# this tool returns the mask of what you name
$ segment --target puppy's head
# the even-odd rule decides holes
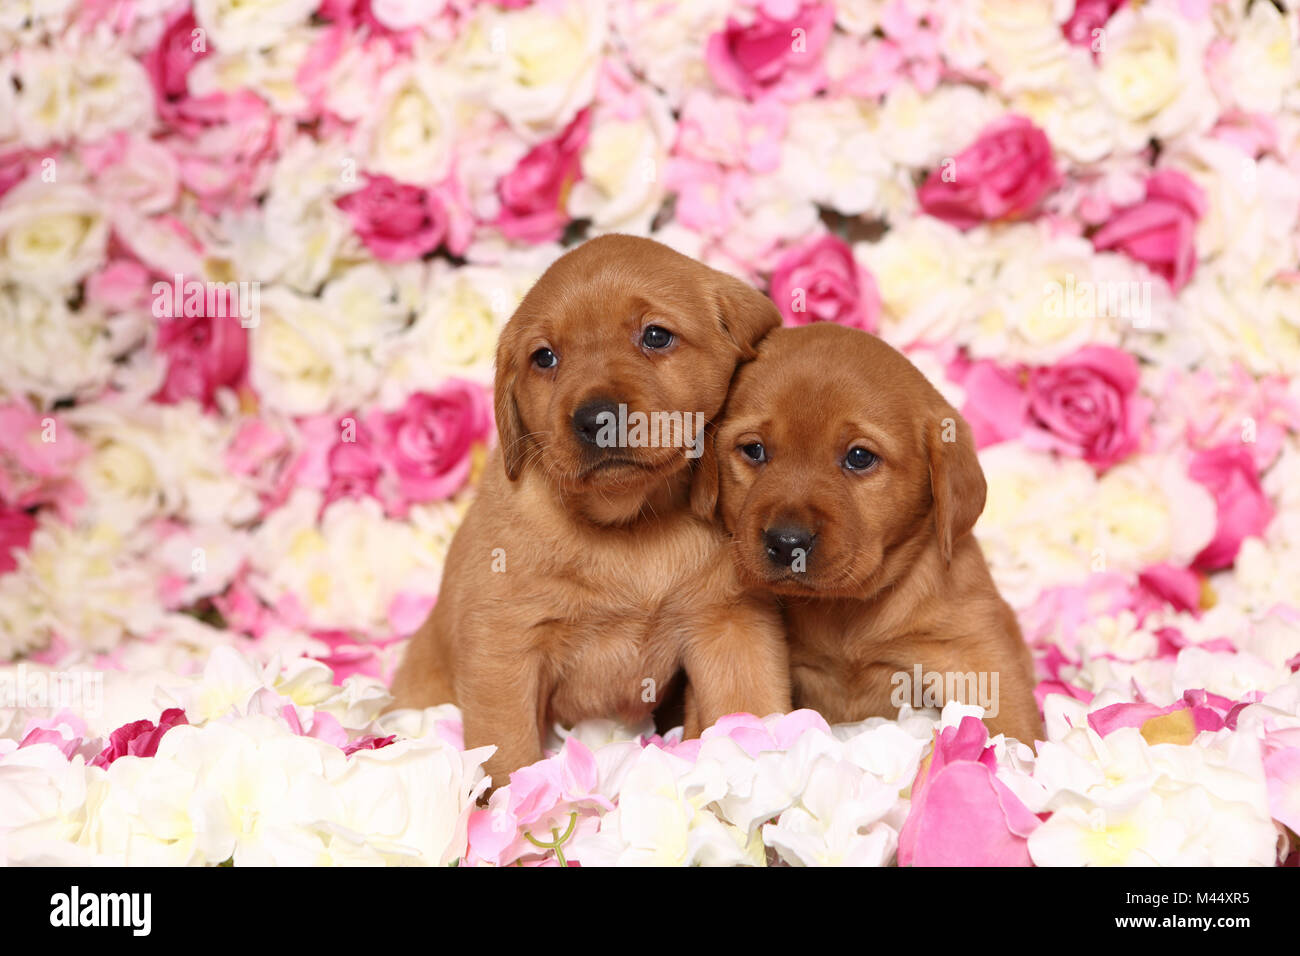
[[[867,596],[892,583],[925,546],[936,546],[945,563],[951,560],[954,542],[972,529],[985,503],[985,483],[968,425],[903,355],[873,335],[830,324],[775,331],[760,344],[757,358],[739,370],[715,439],[719,511],[733,538],[734,559],[747,580],[786,595]]]
[[[701,455],[705,438],[700,429],[720,411],[738,361],[754,356],[754,345],[781,320],[770,299],[741,281],[707,267],[652,240],[622,235],[610,235],[590,240],[559,258],[529,291],[502,333],[497,354],[495,409],[505,469],[511,481],[533,467],[564,492],[633,494],[685,469]]]

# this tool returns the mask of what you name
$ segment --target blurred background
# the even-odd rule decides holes
[[[646,234],[768,290],[790,325],[827,320],[878,333],[905,351],[973,422],[991,489],[978,532],[999,583],[1037,647],[1044,678],[1078,695],[1136,682],[1156,700],[1197,685],[1234,698],[1288,680],[1297,654],[1300,568],[1297,211],[1300,206],[1300,20],[1293,8],[1266,0],[970,0],[473,1],[469,0],[7,0],[0,14],[0,659],[191,673],[220,644],[256,658],[309,656],[347,674],[387,677],[400,644],[433,605],[444,552],[494,438],[489,396],[494,339],[526,288],[565,247],[605,231]],[[1179,648],[1224,639],[1198,658]]]

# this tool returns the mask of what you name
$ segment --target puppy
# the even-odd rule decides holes
[[[987,704],[986,721],[993,733],[1002,732],[1030,743],[1044,735],[1035,701],[1033,664],[1011,608],[1000,598],[971,530],[984,506],[986,487],[968,425],[903,355],[873,335],[830,324],[774,331],[759,346],[757,359],[739,370],[713,445],[716,461],[700,475],[717,474],[717,485],[698,491],[703,499],[716,498],[741,578],[782,596],[788,630],[795,706],[815,709],[835,723],[896,714],[900,703],[937,703],[941,681],[942,699]],[[918,675],[925,685],[911,691]]]
[[[687,676],[686,733],[693,736],[731,711],[762,715],[790,709],[788,665],[780,614],[771,596],[744,593],[713,519],[712,497],[692,510],[691,491],[706,436],[697,429],[721,410],[736,367],[781,319],[772,302],[754,288],[647,239],[613,234],[588,241],[557,260],[532,287],[502,333],[497,351],[495,410],[500,442],[488,462],[477,496],[451,543],[436,607],[409,644],[392,686],[396,707],[422,707],[450,701],[462,708],[466,747],[497,745],[485,768],[499,786],[507,773],[541,758],[546,728],[598,716],[637,722],[647,717],[680,668]]]

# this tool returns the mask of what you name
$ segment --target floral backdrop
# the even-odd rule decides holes
[[[1300,109],[1300,18],[1291,3],[1206,0],[609,0],[7,0],[0,9],[0,714],[0,862],[566,864],[1295,864],[1300,817]],[[609,230],[647,234],[768,290],[790,324],[829,320],[875,332],[906,351],[973,423],[990,489],[977,536],[1034,649],[1049,740],[1034,748],[986,733],[976,710],[953,705],[831,729],[813,713],[725,719],[696,742],[596,720],[553,735],[553,756],[520,772],[481,809],[483,750],[464,752],[455,707],[380,715],[396,657],[435,599],[444,553],[494,439],[489,387],[495,338],[525,289],[567,245]]]

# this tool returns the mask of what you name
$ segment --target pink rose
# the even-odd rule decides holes
[[[1206,208],[1205,197],[1200,188],[1184,174],[1174,170],[1161,170],[1147,179],[1145,200],[1121,209],[1091,237],[1093,245],[1099,251],[1116,250],[1143,264],[1166,279],[1173,291],[1181,290],[1193,276],[1196,264],[1195,229]]]
[[[1295,727],[1269,732],[1264,741],[1264,768],[1271,816],[1294,831],[1300,827],[1300,732]],[[1287,865],[1295,865],[1296,854],[1292,853]]]
[[[876,330],[881,309],[881,301],[875,281],[871,274],[856,261],[848,244],[833,234],[789,249],[776,264],[770,283],[770,294],[788,325],[803,325],[819,321],[828,321],[868,331]]]
[[[366,186],[337,200],[337,206],[348,215],[354,229],[368,249],[379,259],[392,262],[402,262],[417,258],[436,249],[447,233],[447,217],[445,211],[430,192],[419,187],[398,182],[386,176],[366,176]]]
[[[957,155],[951,165],[945,164],[931,173],[918,192],[919,203],[925,212],[961,229],[969,229],[983,222],[1024,218],[1033,213],[1042,199],[1059,182],[1051,145],[1046,135],[1027,118],[1009,114],[985,127],[975,142]]]
[[[353,435],[343,434],[330,450],[325,459],[329,475],[325,490],[324,505],[328,504],[339,498],[357,498],[372,495],[383,472],[384,465],[368,429],[358,422]]]
[[[147,306],[150,293],[149,273],[145,267],[132,259],[121,258],[113,260],[86,279],[85,291],[88,300],[100,303],[115,311],[126,311]]]
[[[740,204],[751,180],[744,171],[729,170],[718,164],[685,157],[674,157],[669,159],[664,176],[665,186],[675,194],[674,214],[677,223],[693,231],[714,236],[725,236],[740,215]]]
[[[1197,689],[1185,691],[1182,699],[1164,708],[1144,701],[1122,702],[1103,707],[1089,714],[1087,718],[1088,724],[1097,734],[1104,737],[1121,728],[1140,728],[1149,720],[1183,711],[1190,711],[1194,732],[1208,731],[1215,732],[1225,727],[1225,716],[1235,704],[1232,700]]]
[[[342,748],[344,754],[348,756],[359,751],[383,749],[396,741],[396,735],[390,735],[381,737],[374,735],[366,735],[347,745]]]
[[[143,56],[141,62],[148,75],[154,90],[156,107],[160,117],[166,124],[171,125],[182,119],[191,98],[188,86],[188,76],[196,64],[210,52],[205,43],[202,49],[196,50],[194,31],[197,27],[197,20],[188,6],[172,16],[156,45]]]
[[[125,756],[153,757],[163,736],[173,727],[189,724],[184,711],[179,708],[170,708],[161,713],[157,727],[150,720],[139,720],[124,725],[111,732],[109,745],[91,762],[93,766],[106,768],[119,758]]]
[[[590,109],[581,110],[560,136],[542,143],[530,150],[510,173],[499,182],[498,191],[502,207],[497,223],[503,234],[514,240],[536,243],[558,241],[569,218],[564,207],[569,189],[580,177],[580,154],[588,139],[590,128]]]
[[[0,155],[0,199],[27,176],[30,158],[26,152],[17,151]]]
[[[1069,44],[1093,49],[1094,32],[1103,28],[1117,10],[1124,5],[1125,0],[1076,0],[1075,8],[1071,16],[1062,26],[1062,31]]]
[[[1201,580],[1194,571],[1163,562],[1149,566],[1139,574],[1138,583],[1137,604],[1149,603],[1160,609],[1166,604],[1181,612],[1189,612],[1199,615],[1202,589]]]
[[[833,30],[834,9],[831,3],[802,3],[790,17],[779,17],[760,5],[753,21],[747,25],[729,17],[726,28],[710,36],[706,50],[706,62],[715,83],[726,92],[750,99],[757,99],[769,94],[784,99],[803,98],[825,85],[820,58]]]
[[[447,497],[462,487],[468,478],[471,466],[471,450],[474,443],[486,441],[491,433],[492,419],[486,391],[481,385],[452,379],[436,393],[418,393],[411,395],[401,409],[391,413],[375,412],[368,421],[385,466],[384,494],[390,514],[403,515],[409,503],[425,502]]]
[[[0,575],[13,570],[17,567],[16,553],[26,550],[37,524],[35,518],[22,509],[11,508],[0,500]]]
[[[1137,395],[1139,369],[1136,360],[1124,351],[1106,346],[1088,346],[1052,366],[1035,368],[1030,373],[1028,384],[1029,411],[1034,428],[1026,436],[1026,444],[1051,449],[1084,459],[1098,469],[1104,469],[1122,460],[1138,448],[1149,405]]]
[[[937,734],[928,768],[923,766],[912,786],[912,804],[899,836],[898,861],[899,866],[1032,866],[1026,839],[1041,822],[996,775],[997,761],[993,747],[985,747],[988,733],[981,720],[967,715],[957,727],[947,727]]]
[[[498,786],[485,809],[472,811],[468,824],[468,860],[472,863],[486,862],[498,866],[509,865],[524,856],[536,856],[544,851],[528,840],[526,834],[546,843],[553,840],[553,830],[560,834],[566,831],[575,815],[580,820],[614,808],[613,804],[598,792],[599,768],[592,751],[571,735],[555,755],[514,771],[507,786],[501,786],[504,781],[492,781]]]
[[[957,363],[961,368],[949,370],[949,375],[961,384],[967,398],[960,412],[971,426],[977,449],[1019,437],[1028,423],[1029,401],[1021,380],[1022,370],[1005,368],[990,360],[979,360],[972,363]]]
[[[1261,487],[1258,470],[1250,451],[1240,443],[1230,442],[1195,453],[1189,467],[1189,476],[1207,488],[1216,499],[1217,523],[1214,538],[1194,559],[1192,567],[1207,572],[1226,568],[1234,562],[1245,537],[1262,535],[1274,515],[1273,508]]]
[[[72,507],[80,503],[84,496],[71,472],[88,450],[68,425],[49,414],[40,414],[20,400],[0,406],[0,499],[13,507],[24,508],[42,504],[53,504],[64,518],[70,517]]]
[[[807,732],[816,731],[828,736],[832,733],[825,719],[818,712],[808,709],[800,709],[765,720],[744,712],[723,716],[701,733],[700,741],[706,741],[716,737],[729,737],[751,757],[756,757],[760,752],[788,750]]]
[[[179,317],[163,322],[160,327],[157,347],[168,359],[166,378],[156,397],[161,402],[173,403],[189,398],[198,399],[206,408],[213,409],[216,390],[223,387],[237,389],[243,381],[248,362],[248,334],[236,317]]]

